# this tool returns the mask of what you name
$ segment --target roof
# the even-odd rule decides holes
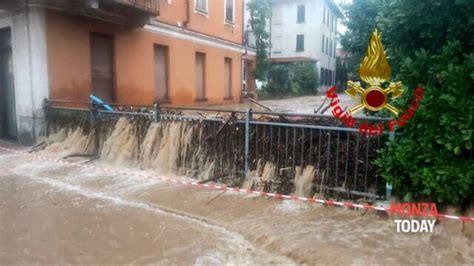
[[[328,5],[329,6],[330,6],[333,11],[339,18],[345,17],[344,16],[338,5],[332,0],[325,0]]]

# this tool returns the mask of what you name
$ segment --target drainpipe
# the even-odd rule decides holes
[[[241,88],[244,88],[245,73],[244,68],[245,70],[245,57],[248,53],[247,45],[248,39],[248,32],[244,31],[244,52],[245,53],[241,54]],[[242,90],[243,94],[241,96],[241,100],[248,97],[248,80],[245,89],[246,90]],[[249,69],[246,70],[249,71]]]
[[[186,18],[184,22],[183,20],[183,27],[187,27],[188,22],[189,24],[190,18],[190,0],[186,0],[185,2],[186,10]]]
[[[248,41],[248,32],[245,27],[245,1],[242,1],[243,5],[242,12],[242,25],[241,27],[243,31],[243,34],[242,39],[243,37],[244,52],[241,56],[241,88],[243,89],[244,82],[245,78],[244,76],[245,60],[244,58],[248,53],[247,45]],[[248,97],[248,80],[245,89],[246,90],[242,90],[243,94],[241,94],[241,101],[242,103],[242,99]],[[248,68],[247,71],[249,71]]]

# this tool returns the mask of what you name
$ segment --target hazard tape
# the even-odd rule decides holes
[[[390,208],[380,207],[367,204],[358,204],[347,201],[348,202],[341,202],[330,200],[299,196],[251,190],[244,189],[237,187],[227,187],[226,185],[214,184],[205,184],[194,181],[168,177],[152,176],[140,173],[135,173],[112,169],[104,167],[91,165],[86,165],[53,158],[6,148],[0,147],[1,150],[46,161],[59,163],[59,164],[94,170],[110,174],[116,174],[128,176],[134,176],[143,178],[156,179],[177,184],[189,186],[194,186],[200,188],[208,188],[213,190],[228,191],[240,193],[250,194],[284,200],[291,200],[297,202],[312,203],[316,203],[328,206],[332,206],[343,207],[351,209],[361,209],[386,212],[390,214]],[[441,219],[446,219],[457,220],[467,222],[474,222],[474,217],[459,216],[443,214],[436,214],[435,217]]]

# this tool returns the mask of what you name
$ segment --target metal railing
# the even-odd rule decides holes
[[[160,12],[159,11],[159,0],[124,0],[124,2],[126,2],[130,4],[150,11],[154,13]]]
[[[342,126],[333,118],[325,115],[303,114],[293,114],[272,112],[232,110],[189,107],[162,107],[155,105],[153,109],[148,107],[134,108],[142,112],[130,111],[107,111],[94,108],[75,108],[60,106],[68,103],[63,101],[45,101],[45,108],[48,124],[48,134],[50,130],[50,122],[61,121],[60,117],[66,117],[67,124],[77,124],[93,127],[99,124],[110,124],[123,116],[142,121],[137,123],[138,131],[142,132],[139,138],[143,139],[150,123],[165,123],[180,122],[200,126],[203,130],[193,135],[206,160],[215,164],[214,174],[238,177],[242,180],[248,177],[265,163],[271,163],[277,170],[272,190],[288,194],[292,188],[296,169],[311,166],[315,168],[314,186],[316,190],[342,197],[353,197],[384,198],[386,191],[385,182],[378,175],[373,162],[378,156],[378,151],[394,134],[385,133],[381,136],[369,137],[360,134],[357,129]],[[373,117],[356,117],[359,122],[369,121],[376,122],[385,119]],[[181,166],[189,170],[187,160],[197,148],[184,158]],[[185,173],[203,171],[197,168]],[[73,112],[77,114],[75,119],[70,116]]]

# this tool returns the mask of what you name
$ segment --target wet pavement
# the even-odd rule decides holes
[[[397,233],[393,219],[369,213],[248,196],[177,185],[151,179],[94,172],[89,169],[64,165],[0,151],[0,264],[143,264],[147,263],[166,264],[190,264],[207,265],[228,263],[235,264],[289,264],[298,263],[315,264],[410,263],[474,264],[474,225],[456,221],[444,221],[437,224],[432,234],[409,234]],[[136,169],[124,169],[128,171],[144,171]]]

